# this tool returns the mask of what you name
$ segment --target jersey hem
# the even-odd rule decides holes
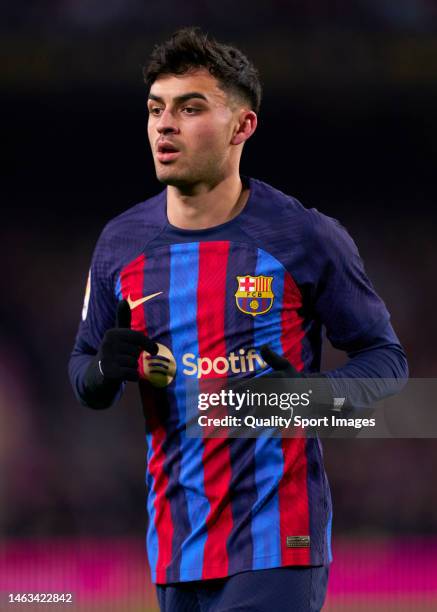
[[[221,566],[204,565],[200,571],[196,568],[183,570],[184,576],[177,579],[168,578],[168,569],[151,570],[151,576],[153,584],[164,585],[197,581],[205,581],[217,579],[227,578],[243,572],[271,569],[294,566],[301,567],[317,567],[330,565],[333,559],[325,559],[315,560],[311,562],[303,562],[296,554],[296,559],[291,559],[283,563],[281,557],[276,556],[258,557],[253,558],[249,561],[247,566],[243,566],[231,572],[217,571]],[[263,564],[253,568],[253,562],[260,559],[266,560]],[[207,574],[209,578],[202,578],[202,574]]]

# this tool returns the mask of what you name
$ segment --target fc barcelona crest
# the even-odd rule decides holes
[[[267,313],[271,309],[274,299],[274,295],[271,288],[273,277],[259,275],[261,276],[237,276],[238,288],[235,294],[236,302],[237,306],[243,313],[255,316]]]

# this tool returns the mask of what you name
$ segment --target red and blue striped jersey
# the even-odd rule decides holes
[[[185,435],[186,381],[196,381],[200,391],[206,379],[257,374],[267,369],[256,349],[264,344],[288,358],[298,370],[319,371],[323,325],[331,342],[340,349],[390,315],[365,274],[359,254],[347,231],[336,221],[255,179],[245,179],[251,192],[244,210],[230,222],[204,230],[181,230],[169,224],[166,213],[166,191],[125,211],[106,226],[97,244],[92,263],[88,297],[73,354],[85,358],[73,371],[74,383],[80,395],[81,377],[91,354],[95,354],[106,330],[114,325],[117,300],[128,299],[132,309],[132,328],[143,332],[159,343],[161,356],[171,364],[171,375],[163,376],[144,359],[140,365],[148,379],[140,382],[147,437],[148,532],[147,543],[152,579],[159,584],[224,577],[241,571],[290,565],[318,565],[330,563],[331,498],[318,438],[192,438]]]

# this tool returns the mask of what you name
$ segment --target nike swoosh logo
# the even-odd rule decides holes
[[[162,291],[155,293],[141,298],[136,300],[132,300],[129,293],[129,295],[127,301],[131,310],[132,310],[147,301],[163,293]]]

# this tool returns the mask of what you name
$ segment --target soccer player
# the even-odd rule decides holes
[[[144,74],[148,98],[148,135],[158,180],[166,186],[159,194],[126,210],[106,225],[95,248],[79,330],[68,370],[78,400],[93,409],[107,408],[119,398],[126,381],[138,381],[147,431],[148,555],[161,611],[319,611],[325,599],[331,553],[331,501],[319,440],[310,437],[241,439],[187,437],[185,426],[187,381],[197,381],[200,389],[205,380],[268,374],[279,354],[299,372],[314,373],[320,370],[322,325],[331,343],[349,354],[346,366],[323,374],[331,385],[343,377],[403,379],[408,375],[405,354],[389,322],[389,313],[365,274],[356,246],[344,228],[337,222],[261,181],[239,175],[239,165],[244,145],[256,130],[262,91],[256,69],[239,49],[215,41],[197,29],[182,29],[154,50]],[[277,355],[266,362],[258,349],[264,344]],[[286,154],[278,132],[278,150],[267,154]],[[381,396],[393,391],[381,385]]]

